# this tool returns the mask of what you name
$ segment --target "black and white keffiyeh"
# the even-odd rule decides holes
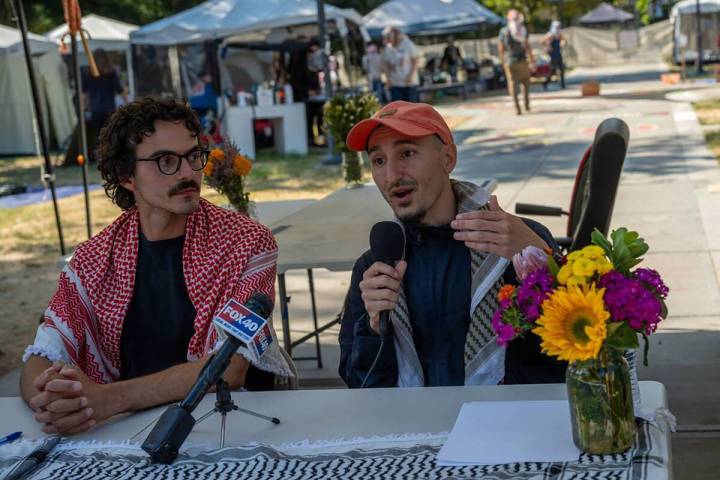
[[[505,348],[497,344],[496,336],[491,323],[493,314],[498,307],[497,295],[502,284],[502,276],[510,261],[491,253],[474,251],[470,249],[472,281],[471,285],[472,293],[470,309],[471,319],[464,347],[465,373],[465,385],[497,385],[504,377]],[[398,364],[398,387],[415,387],[426,386],[421,364],[413,340],[412,328],[405,293],[401,288],[398,304],[389,316],[393,326],[395,352]],[[452,180],[452,184],[456,199],[458,213],[488,209],[489,193],[481,187],[471,183]]]
[[[108,479],[129,480],[133,479],[154,480],[199,479],[279,479],[288,480],[313,479],[453,479],[520,480],[542,479],[565,480],[581,478],[588,480],[605,479],[628,480],[641,480],[668,477],[669,455],[666,433],[656,424],[643,422],[639,427],[635,444],[628,452],[616,455],[598,456],[581,455],[577,461],[550,463],[528,462],[499,465],[442,467],[437,465],[435,458],[446,435],[428,435],[427,441],[395,442],[379,439],[372,442],[356,440],[356,447],[344,449],[297,449],[256,445],[204,451],[192,454],[182,453],[173,465],[153,464],[137,444],[117,443],[100,444],[63,441],[43,464],[30,478],[34,480],[85,480]],[[0,448],[0,477],[4,476],[23,455],[12,455],[5,445]],[[32,442],[26,442],[25,450],[31,450]],[[13,451],[20,452],[23,448],[13,447]]]

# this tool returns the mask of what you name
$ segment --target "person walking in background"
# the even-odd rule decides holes
[[[384,37],[387,41],[385,48],[384,63],[390,89],[391,101],[403,100],[413,102],[418,102],[418,92],[419,80],[418,67],[420,55],[420,51],[410,38],[396,28],[391,27],[384,32]]]
[[[323,67],[323,59],[319,39],[314,38],[301,48],[290,53],[288,65],[289,82],[292,88],[294,102],[304,102],[306,107],[306,122],[308,143],[313,146],[319,145],[315,135],[314,125],[318,122],[319,132],[322,124],[322,106],[325,101],[319,102],[312,99],[321,94],[319,72]],[[308,40],[301,36],[298,41],[304,43]]]
[[[454,39],[451,35],[448,39],[447,47],[446,45],[441,62],[441,68],[447,70],[453,83],[457,82],[457,78],[458,71],[462,64],[463,60],[460,50],[454,43]]]
[[[97,78],[89,75],[89,72],[85,71],[82,79],[82,87],[83,92],[86,96],[84,103],[89,109],[91,127],[95,132],[99,132],[116,108],[115,95],[121,95],[125,104],[128,101],[127,92],[121,82],[118,74],[112,65],[109,56],[105,50],[101,49],[97,49],[93,53],[100,74]]]
[[[518,116],[522,114],[518,97],[518,88],[522,87],[526,112],[530,111],[529,93],[530,79],[530,64],[535,64],[535,59],[528,38],[528,33],[524,23],[524,17],[519,11],[512,9],[507,12],[507,26],[502,29],[499,35],[498,50],[506,76],[509,93],[513,98]]]
[[[564,79],[565,68],[562,53],[562,49],[567,43],[566,39],[562,34],[560,30],[561,25],[558,20],[552,21],[550,29],[542,41],[546,48],[550,58],[551,68],[550,73],[542,85],[546,91],[548,85],[551,80],[552,76],[558,72],[561,88],[565,89],[565,77]]]
[[[382,55],[375,43],[369,42],[366,47],[366,53],[363,57],[362,62],[362,66],[366,73],[368,81],[368,85],[371,90],[376,96],[381,103],[385,103],[384,87],[382,79],[382,64],[383,62]]]

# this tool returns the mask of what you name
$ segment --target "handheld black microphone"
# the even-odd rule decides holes
[[[191,414],[211,388],[220,382],[231,361],[233,355],[239,351],[250,358],[258,358],[266,351],[273,339],[266,319],[272,314],[273,302],[266,294],[257,291],[244,306],[231,298],[212,322],[228,333],[227,338],[219,350],[208,359],[195,382],[184,399],[179,404],[168,407],[156,424],[142,445],[142,449],[148,453],[155,461],[168,464],[173,462],[177,456],[180,448],[194,426],[196,421]]]
[[[404,231],[398,223],[390,221],[377,222],[372,228],[369,238],[372,257],[374,262],[382,262],[395,268],[396,262],[404,258],[405,238]],[[379,327],[381,337],[386,338],[389,333],[389,311],[380,312]]]

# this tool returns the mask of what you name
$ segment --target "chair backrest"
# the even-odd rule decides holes
[[[586,188],[588,172],[588,163],[592,148],[591,144],[585,152],[578,166],[572,193],[568,210],[567,237],[571,239],[579,222],[581,210],[586,193]]]
[[[592,231],[596,228],[604,234],[608,233],[620,177],[629,142],[629,128],[623,120],[616,118],[611,118],[603,121],[597,129],[595,138],[578,171],[575,187],[571,201],[568,229],[568,236],[572,238],[571,250],[579,249],[590,244]]]

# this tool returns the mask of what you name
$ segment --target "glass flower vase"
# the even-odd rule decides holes
[[[629,365],[621,350],[604,347],[596,359],[572,362],[567,369],[566,382],[570,409],[574,443],[579,449],[588,454],[614,454],[624,452],[630,448],[635,440],[636,430]]]
[[[362,186],[362,156],[359,152],[349,151],[342,151],[342,165],[347,188],[357,188]]]

